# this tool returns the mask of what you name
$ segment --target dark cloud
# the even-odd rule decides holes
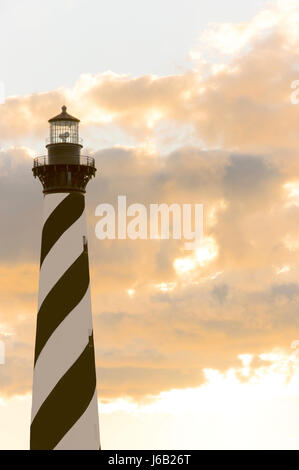
[[[149,76],[136,78],[109,73],[96,75],[87,86],[78,81],[72,114],[81,116],[86,130],[100,128],[102,134],[117,130],[135,139],[136,146],[103,149],[95,152],[98,171],[96,179],[89,183],[87,206],[91,263],[92,295],[100,390],[103,398],[127,395],[139,398],[173,388],[196,386],[203,382],[202,368],[213,368],[223,371],[239,365],[238,354],[250,353],[255,356],[278,347],[288,350],[291,342],[299,336],[298,305],[298,244],[299,210],[296,190],[288,194],[287,184],[299,182],[298,147],[298,109],[290,103],[290,85],[294,78],[294,64],[298,62],[298,47],[291,48],[286,34],[274,27],[270,33],[252,42],[243,54],[235,54],[228,66],[215,73],[202,73],[202,68],[180,75],[156,78]],[[3,396],[31,390],[42,205],[41,185],[33,180],[31,172],[32,160],[25,148],[15,147],[0,152],[0,214],[1,218],[0,275],[0,330],[12,329],[13,337],[6,337],[8,363],[1,368],[0,384]],[[205,236],[213,239],[219,254],[206,263],[198,261],[190,272],[178,273],[173,266],[174,259],[188,256],[181,241],[99,241],[95,235],[95,207],[102,202],[116,204],[118,195],[127,195],[128,203],[204,203]],[[45,122],[64,103],[66,90],[8,99],[1,109],[0,130],[3,141],[19,142],[25,136],[35,138],[43,135]],[[176,150],[161,155],[157,150],[150,152],[142,145],[146,142],[169,145]],[[134,295],[128,296],[127,289],[135,289]]]

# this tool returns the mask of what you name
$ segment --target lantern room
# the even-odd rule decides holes
[[[35,158],[34,161],[33,172],[34,176],[39,178],[43,186],[43,190],[45,194],[67,192],[79,192],[84,194],[87,183],[94,176],[96,171],[94,158],[81,155],[81,151],[82,145],[79,136],[79,124],[80,120],[68,114],[64,105],[61,114],[54,117],[49,120],[50,126],[50,137],[46,146],[47,150],[47,155]]]
[[[54,117],[49,120],[50,126],[50,134],[49,143],[52,144],[70,143],[73,144],[80,144],[79,133],[79,124],[80,120],[68,114],[66,106],[62,106],[62,112],[58,115]]]

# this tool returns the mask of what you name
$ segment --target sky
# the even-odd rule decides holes
[[[228,21],[243,21],[258,11],[259,7],[266,3],[262,0],[254,0],[241,6],[237,0],[227,0],[223,2],[216,0],[208,1],[188,0],[183,3],[179,0],[153,0],[149,2],[137,0],[99,0],[56,0],[40,2],[36,0],[13,0],[2,0],[0,7],[2,26],[0,35],[1,79],[5,82],[8,95],[33,93],[73,85],[82,73],[98,74],[109,70],[119,74],[128,74],[136,76],[148,74],[166,75],[180,72],[191,67],[188,55],[189,49],[195,45],[200,33],[209,22]]]
[[[28,448],[42,204],[41,186],[31,175],[32,157],[45,152],[44,141],[48,134],[47,122],[65,103],[70,113],[81,118],[81,135],[86,143],[83,153],[95,156],[98,171],[87,192],[87,209],[102,448],[107,449],[299,449],[299,360],[292,343],[299,339],[298,303],[299,299],[299,212],[298,105],[291,104],[291,83],[299,78],[299,0],[237,2],[233,1],[110,1],[20,2],[1,1],[1,58],[0,81],[5,82],[6,102],[0,105],[0,209],[1,221],[0,272],[0,340],[5,343],[6,361],[0,368],[0,449]],[[204,207],[204,241],[196,252],[185,252],[183,240],[97,240],[95,207],[103,201],[115,205],[118,195],[126,195],[130,203],[202,203]]]

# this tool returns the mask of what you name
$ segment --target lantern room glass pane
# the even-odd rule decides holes
[[[72,143],[79,144],[79,123],[74,121],[55,121],[50,124],[50,143]]]

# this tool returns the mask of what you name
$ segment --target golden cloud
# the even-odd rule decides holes
[[[291,26],[294,11],[284,1],[246,25],[215,27],[203,37],[210,47],[220,48],[222,35],[231,32],[221,52],[230,55],[225,65],[204,63],[202,51],[196,68],[184,74],[164,77],[145,76],[136,78],[109,73],[81,77],[73,89],[9,98],[1,108],[0,127],[3,142],[13,140],[19,144],[24,136],[40,137],[46,119],[64,102],[73,102],[71,112],[80,116],[86,130],[95,126],[108,134],[116,126],[123,132],[134,136],[137,146],[122,146],[94,151],[99,173],[90,185],[87,197],[93,305],[101,397],[129,395],[137,397],[179,387],[197,386],[205,380],[201,370],[208,368],[224,371],[237,365],[239,354],[259,354],[277,347],[287,349],[299,333],[297,309],[299,293],[298,244],[299,211],[296,196],[299,174],[297,136],[298,110],[290,101],[290,84],[296,77],[295,65],[298,61],[297,34]],[[0,384],[3,395],[30,391],[36,307],[42,189],[32,181],[30,154],[25,148],[15,147],[1,150],[0,179],[0,214],[3,221],[0,252],[1,327],[13,335],[6,337],[8,363],[1,368]],[[206,251],[190,256],[183,251],[183,242],[175,240],[112,240],[100,242],[95,236],[94,229],[97,219],[94,214],[96,205],[104,201],[115,205],[119,194],[127,195],[128,203],[204,203]],[[160,142],[172,143],[167,152],[159,153]],[[156,150],[150,153],[144,145],[148,137]],[[240,36],[242,49],[234,47]]]

